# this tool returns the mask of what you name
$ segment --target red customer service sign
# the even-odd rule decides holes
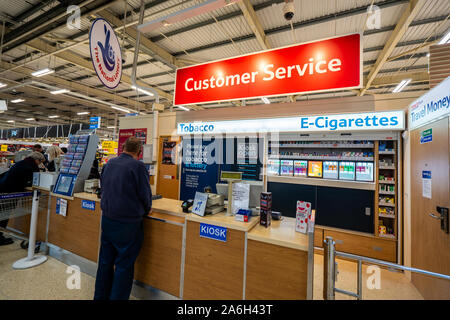
[[[362,84],[362,50],[360,33],[345,36],[286,47],[188,67],[177,69],[174,100],[174,105],[194,104],[259,97],[354,88],[359,88]]]

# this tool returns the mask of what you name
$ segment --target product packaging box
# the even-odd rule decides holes
[[[247,222],[249,221],[251,216],[252,212],[251,210],[241,209],[236,213],[235,218],[236,221]]]
[[[271,221],[272,219],[271,214],[271,210],[269,210],[261,208],[260,211],[260,225],[261,225],[267,228],[268,227],[271,225]]]
[[[296,231],[299,232],[306,234],[308,230],[308,222],[311,218],[311,203],[303,201],[297,201],[296,218]]]
[[[260,201],[260,206],[262,209],[271,210],[272,208],[272,193],[270,192],[261,192]]]
[[[271,216],[272,202],[272,193],[270,192],[262,192],[260,198],[260,225],[267,227],[269,227],[271,223],[272,215]]]

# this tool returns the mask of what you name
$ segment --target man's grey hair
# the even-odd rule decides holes
[[[45,160],[45,158],[43,154],[39,152],[33,152],[28,156],[31,158],[35,160],[40,160],[42,162],[46,161]]]

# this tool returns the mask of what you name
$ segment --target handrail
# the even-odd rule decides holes
[[[335,249],[335,242],[332,237],[327,236],[324,242],[324,279],[323,296],[324,300],[334,300],[336,292],[355,297],[360,301],[362,298],[362,263],[364,262],[389,267],[394,269],[408,271],[426,275],[446,280],[450,280],[450,276],[420,269],[400,265],[371,258],[356,255],[337,251]],[[356,260],[358,263],[357,286],[357,293],[352,292],[340,289],[335,287],[336,278],[338,273],[337,268],[337,264],[335,260],[336,256]]]
[[[415,272],[447,280],[450,280],[450,276],[420,269],[411,267],[408,267],[400,265],[379,260],[361,256],[356,255],[337,251],[335,251],[335,255],[338,256],[342,257],[370,263],[385,266],[396,269],[401,270]]]

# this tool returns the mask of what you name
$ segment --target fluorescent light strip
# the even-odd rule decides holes
[[[78,112],[77,115],[86,115],[90,113],[91,112]]]
[[[106,128],[110,129],[114,129],[116,127],[114,126],[109,126]]]
[[[146,90],[139,88],[135,86],[131,86],[132,89],[137,90],[137,91],[145,94],[150,96],[154,96],[154,94]]]
[[[50,74],[55,72],[56,71],[46,68],[44,69],[42,69],[32,73],[31,74],[36,77],[39,77]]]
[[[53,116],[49,116],[49,118],[57,118],[60,116],[56,115],[51,115]]]
[[[66,93],[70,92],[70,90],[64,89],[59,89],[61,90],[50,91],[50,93],[55,95],[60,94]]]
[[[8,120],[7,122],[10,123],[14,123],[16,121],[12,120]]]
[[[6,87],[7,85],[8,84],[1,83],[0,81],[0,88]]]
[[[270,104],[270,103],[269,99],[265,97],[261,97],[261,100],[266,104]]]
[[[397,93],[403,90],[411,81],[411,79],[404,79],[406,80],[402,80],[392,92],[395,93]]]
[[[113,107],[113,109],[121,111],[126,113],[130,113],[130,111],[126,109],[114,106],[111,106],[112,109]]]
[[[439,44],[439,45],[448,43],[450,39],[450,29],[446,34],[440,41],[438,44]]]
[[[32,121],[36,119],[34,118],[28,118],[24,120],[28,121]]]
[[[11,103],[18,103],[26,101],[23,99],[18,98],[20,99],[11,100]]]
[[[186,111],[190,111],[190,109],[183,106],[178,106],[178,108],[179,108]]]

